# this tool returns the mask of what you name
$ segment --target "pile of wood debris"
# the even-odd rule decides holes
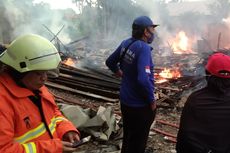
[[[93,68],[85,67],[84,69],[75,67],[76,66],[70,66],[63,63],[60,68],[60,76],[57,78],[50,78],[46,84],[50,89],[53,93],[56,98],[57,103],[62,103],[80,106],[83,108],[89,108],[93,110],[97,111],[100,106],[109,107],[107,106],[112,106],[115,114],[120,117],[119,100],[119,94],[120,80],[112,75],[108,70],[97,68]],[[167,153],[175,152],[175,148],[176,136],[179,125],[179,121],[181,110],[186,100],[188,95],[193,91],[199,89],[205,85],[204,76],[200,75],[196,75],[181,75],[180,77],[172,78],[167,78],[166,81],[161,82],[155,84],[156,88],[155,94],[158,106],[158,109],[156,119],[151,131],[148,146],[159,153]],[[113,148],[114,146],[110,144],[113,140],[101,143],[100,141],[93,141],[90,145],[86,145],[79,148],[79,150],[83,151],[95,153],[91,150],[95,150],[95,145],[102,145],[102,148]],[[158,66],[155,71],[156,76],[165,68]],[[102,150],[97,148],[97,152],[103,152]],[[114,150],[119,150],[117,144]],[[111,150],[108,152],[112,152]]]

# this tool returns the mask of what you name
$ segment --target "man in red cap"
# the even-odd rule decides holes
[[[230,153],[230,140],[229,142],[230,134],[230,56],[222,53],[213,53],[209,58],[207,63],[205,67],[207,76],[206,75],[207,86],[191,94],[187,100],[183,109],[181,117],[180,126],[177,137],[177,142],[176,147],[177,153]]]

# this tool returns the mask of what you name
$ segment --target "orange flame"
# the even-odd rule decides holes
[[[162,76],[160,77],[168,79],[173,78],[177,78],[181,77],[181,74],[179,70],[175,69],[174,70],[172,69],[163,68],[165,69],[159,73],[159,76]]]
[[[191,48],[190,44],[189,43],[189,39],[184,31],[180,31],[177,35],[172,45],[172,46],[174,53],[179,54],[181,54],[185,52],[189,52],[190,53],[192,49]]]
[[[68,58],[68,59],[64,61],[64,64],[71,66],[75,66],[75,62],[72,58]]]
[[[160,71],[162,72],[156,73],[154,75],[155,79],[155,83],[160,84],[168,81],[168,79],[176,79],[181,77],[182,76],[181,73],[178,68],[171,69],[169,68],[164,68],[164,70]]]
[[[167,79],[161,78],[160,79],[156,79],[155,82],[156,84],[160,84],[168,81]]]

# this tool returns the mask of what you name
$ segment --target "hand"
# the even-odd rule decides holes
[[[65,133],[63,137],[63,141],[66,141],[72,143],[75,141],[79,141],[80,139],[79,134],[75,131],[70,131],[66,133]]]
[[[123,73],[121,70],[118,70],[115,74],[116,77],[122,77]]]
[[[152,111],[155,111],[156,109],[156,102],[155,101],[151,103],[151,107]]]
[[[70,153],[76,151],[77,149],[72,147],[73,144],[69,142],[65,141],[62,141],[63,149],[63,153]]]

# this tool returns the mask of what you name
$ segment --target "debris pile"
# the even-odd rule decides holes
[[[58,78],[50,78],[46,84],[49,87],[56,88],[62,90],[71,92],[74,94],[78,94],[89,98],[89,97],[94,99],[107,101],[108,102],[118,102],[119,96],[119,91],[120,81],[114,77],[99,73],[80,69],[62,64],[60,68],[60,73]]]
[[[73,61],[68,59],[67,62],[63,62],[60,68],[60,74],[58,78],[50,78],[46,84],[50,89],[54,89],[60,92],[53,92],[53,93],[63,112],[82,132],[93,137],[92,139],[98,141],[93,141],[91,145],[95,145],[95,143],[99,143],[105,147],[103,149],[113,148],[112,151],[118,151],[120,147],[122,135],[122,124],[120,111],[119,106],[119,95],[120,79],[113,76],[111,72],[102,68],[89,68],[91,67],[78,68],[73,63]],[[156,118],[156,120],[152,126],[150,137],[152,133],[154,139],[157,135],[162,138],[163,143],[171,144],[171,148],[173,149],[176,141],[176,136],[179,124],[179,115],[188,94],[192,91],[202,87],[205,83],[203,75],[194,75],[194,70],[197,70],[201,63],[196,61],[197,65],[187,67],[184,65],[190,60],[198,57],[189,55],[188,56],[182,55],[184,56],[177,56],[171,57],[171,62],[176,60],[180,64],[171,64],[170,66],[164,63],[162,64],[158,64],[155,69],[155,87],[156,85],[155,95],[158,106],[158,112]],[[149,142],[149,146],[153,145],[150,143],[159,144],[163,144],[157,140],[153,140],[155,142]],[[82,96],[80,98],[71,98],[72,95]],[[69,95],[65,95],[62,93],[68,93]],[[172,111],[174,113],[169,113],[168,111]],[[186,67],[186,71],[185,71],[184,67]]]

